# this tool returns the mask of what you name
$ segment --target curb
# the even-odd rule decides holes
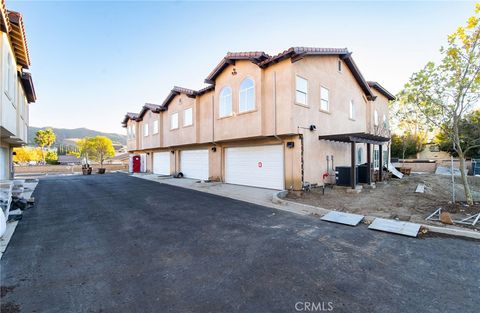
[[[327,209],[304,204],[294,202],[284,199],[288,193],[288,191],[282,191],[273,195],[272,202],[276,204],[287,206],[287,205],[308,213],[322,216],[332,211]],[[472,239],[480,240],[480,232],[450,227],[445,227],[422,224],[417,223],[423,228],[427,228],[428,232],[439,234]],[[377,217],[373,216],[365,216],[363,222],[371,223]]]

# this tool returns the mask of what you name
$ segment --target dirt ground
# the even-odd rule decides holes
[[[323,196],[321,187],[301,194],[290,193],[287,197],[288,200],[334,210],[408,221],[434,224],[439,226],[440,222],[428,222],[424,220],[439,207],[451,213],[452,220],[458,220],[463,219],[480,212],[480,177],[469,177],[470,186],[473,192],[475,204],[469,207],[464,203],[465,197],[460,177],[456,177],[456,197],[457,203],[452,204],[452,184],[450,176],[430,174],[414,174],[410,176],[406,176],[402,179],[393,179],[376,185],[375,189],[365,188],[359,193],[346,193],[347,187],[334,186],[333,188],[327,187]],[[418,183],[424,183],[426,187],[423,194],[414,192]],[[480,230],[480,221],[475,227]],[[472,227],[458,224],[456,226]]]

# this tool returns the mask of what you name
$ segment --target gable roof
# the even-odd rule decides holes
[[[369,100],[374,100],[375,98],[369,86],[353,60],[349,51],[345,48],[323,48],[301,47],[292,47],[274,56],[270,56],[264,52],[259,51],[255,52],[229,52],[223,59],[214,69],[205,80],[206,83],[215,85],[215,80],[222,71],[229,65],[234,65],[236,60],[248,60],[262,68],[266,68],[283,60],[291,58],[292,63],[300,60],[306,56],[313,55],[337,55],[344,61],[365,94]]]
[[[393,95],[377,82],[373,81],[368,81],[368,85],[373,88],[377,90],[378,92],[384,96],[389,100],[394,100],[396,99],[394,95]]]
[[[8,14],[8,19],[10,23],[11,28],[9,32],[10,40],[12,44],[17,62],[20,65],[24,68],[28,68],[30,65],[30,60],[28,48],[24,26],[22,15],[18,12],[12,11],[7,10]]]
[[[0,31],[7,33],[10,31],[11,27],[10,23],[8,19],[8,15],[5,3],[5,0],[0,0]]]
[[[171,101],[175,98],[174,97],[180,94],[185,94],[187,97],[194,98],[197,96],[197,91],[190,89],[182,87],[174,86],[167,97],[166,98],[161,105],[162,109],[166,110]]]
[[[217,76],[229,65],[234,65],[236,60],[249,60],[253,63],[257,65],[271,57],[263,51],[256,51],[254,52],[228,52],[227,54],[221,61],[208,76],[205,80],[205,83],[213,84]]]
[[[137,121],[135,120],[138,118],[138,114],[136,113],[128,112],[125,116],[122,122],[122,126],[125,127],[127,126],[128,119],[129,120]]]
[[[162,107],[160,105],[149,103],[145,103],[145,104],[135,120],[140,121],[141,121],[146,112],[149,110],[155,113],[160,113],[158,112],[162,111]]]

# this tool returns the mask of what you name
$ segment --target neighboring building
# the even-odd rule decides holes
[[[142,159],[142,168],[149,172],[168,175],[181,172],[187,177],[222,181],[228,183],[279,189],[301,190],[307,183],[324,184],[326,174],[335,175],[332,166],[350,166],[352,159],[356,164],[366,163],[368,155],[377,168],[381,169],[380,163],[387,160],[390,135],[388,120],[388,102],[395,98],[376,82],[367,82],[359,71],[347,49],[301,48],[289,49],[273,57],[261,52],[228,53],[204,81],[210,86],[197,91],[175,86],[161,105],[146,104],[138,114],[128,112],[122,123],[127,129],[127,149],[136,160]],[[378,151],[381,143],[384,154]]]
[[[30,61],[24,27],[21,14],[16,12],[6,10],[5,4],[4,0],[0,0],[0,63],[1,67],[0,82],[0,88],[1,92],[0,99],[0,180],[13,178],[13,157],[12,152],[14,147],[25,145],[27,142],[27,137],[29,118],[29,104],[35,102],[36,98],[34,87],[31,74],[27,71],[30,65]]]

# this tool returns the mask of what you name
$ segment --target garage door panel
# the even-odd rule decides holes
[[[283,149],[283,145],[271,145],[269,146],[243,147],[231,148],[225,148],[225,181],[228,183],[275,189],[284,189],[284,170]]]
[[[170,152],[157,152],[153,154],[153,172],[154,174],[165,175],[170,175]]]
[[[209,165],[208,161],[209,155],[209,151],[205,149],[203,150],[187,150],[181,151],[180,160],[180,170],[184,175],[185,177],[197,179],[207,180],[209,176]]]

